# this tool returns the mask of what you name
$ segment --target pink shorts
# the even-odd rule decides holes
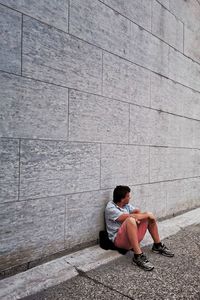
[[[132,249],[132,247],[128,238],[126,223],[125,221],[124,221],[118,230],[117,234],[114,241],[115,246],[120,248],[129,249],[127,250]],[[146,219],[141,219],[139,225],[137,222],[138,232],[138,242],[140,242],[144,237],[148,227],[148,220]]]

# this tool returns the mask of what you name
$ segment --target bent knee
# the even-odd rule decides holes
[[[157,219],[154,213],[150,211],[146,212],[155,218],[155,220],[150,219],[149,221],[154,222],[157,220]]]
[[[155,216],[153,212],[151,211],[145,211],[146,214],[151,214],[149,215]]]
[[[133,217],[131,216],[126,218],[126,222],[129,223],[136,224],[136,219]]]

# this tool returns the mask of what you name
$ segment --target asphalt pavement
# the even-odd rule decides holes
[[[161,240],[175,253],[175,257],[167,257],[160,254],[154,253],[151,250],[152,245],[142,247],[142,251],[146,254],[148,258],[154,265],[153,271],[145,271],[132,263],[132,257],[133,253],[129,252],[131,255],[122,255],[118,258],[108,263],[86,272],[81,271],[77,269],[78,275],[56,286],[47,288],[42,291],[30,296],[20,299],[27,300],[70,300],[93,299],[122,300],[130,299],[155,300],[159,299],[170,300],[174,299],[200,300],[200,224],[196,225],[191,225],[181,229],[178,233]]]

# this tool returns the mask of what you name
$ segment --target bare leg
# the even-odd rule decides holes
[[[135,254],[139,254],[142,253],[138,240],[137,230],[137,224],[135,218],[131,217],[129,217],[124,221],[126,222],[127,230],[128,237],[132,247]]]
[[[148,219],[148,229],[155,243],[157,243],[161,242],[160,239],[158,231],[158,227],[157,224],[155,220],[152,220]]]

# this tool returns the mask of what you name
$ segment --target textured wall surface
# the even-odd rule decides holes
[[[111,199],[114,187],[118,184],[130,185],[132,192],[131,203],[145,211],[153,211],[157,217],[166,217],[200,205],[200,4],[198,0],[54,0],[48,1],[0,0],[0,270],[5,270],[66,249],[70,249],[97,240],[99,231],[104,227],[103,214],[106,202]]]

